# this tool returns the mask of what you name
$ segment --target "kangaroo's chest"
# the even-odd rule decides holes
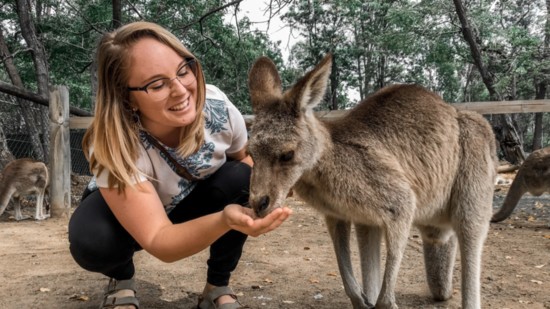
[[[360,222],[368,224],[379,224],[379,219],[387,215],[387,207],[380,198],[375,198],[383,193],[384,189],[346,178],[339,177],[327,171],[314,171],[309,173],[304,174],[296,184],[294,190],[300,198],[309,205],[325,215],[352,222]]]

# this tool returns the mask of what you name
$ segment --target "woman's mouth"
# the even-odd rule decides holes
[[[170,111],[179,111],[183,110],[189,106],[189,100],[186,100],[186,101],[176,105],[169,108]]]

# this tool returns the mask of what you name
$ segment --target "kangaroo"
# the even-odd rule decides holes
[[[44,220],[50,216],[44,213],[43,205],[44,199],[49,181],[48,170],[46,165],[42,162],[27,158],[23,158],[12,161],[6,165],[2,173],[2,178],[0,192],[0,215],[3,214],[11,198],[14,198],[15,219],[18,221],[29,218],[26,216],[22,216],[21,209],[20,198],[26,195],[36,195],[36,209],[34,218],[37,220]]]
[[[528,156],[520,167],[511,185],[500,210],[493,215],[491,222],[499,222],[504,220],[510,216],[521,198],[526,192],[528,192],[535,196],[539,196],[545,192],[550,192],[550,147],[548,147],[533,151],[529,156]]]
[[[372,308],[372,302],[379,308],[396,308],[395,289],[398,272],[411,227],[415,226],[421,231],[428,285],[435,301],[448,300],[452,295],[452,275],[458,239],[462,270],[462,309],[480,308],[480,280],[482,249],[489,228],[497,160],[494,137],[491,127],[482,116],[474,112],[458,111],[435,94],[415,85],[395,85],[384,88],[360,103],[345,116],[336,120],[324,121],[316,117],[313,111],[325,94],[333,57],[329,53],[321,62],[288,90],[283,93],[280,77],[274,63],[264,56],[256,60],[249,74],[249,89],[255,118],[252,124],[248,150],[255,162],[251,178],[250,205],[260,218],[283,204],[289,190],[325,215],[327,228],[331,237],[344,287],[354,308]],[[353,274],[349,247],[351,224],[355,226],[361,259],[362,289]],[[381,237],[386,241],[386,265],[381,279]]]

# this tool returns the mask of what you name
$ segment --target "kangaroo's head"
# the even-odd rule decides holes
[[[321,155],[326,141],[322,135],[319,121],[314,117],[313,108],[320,103],[326,91],[326,87],[330,72],[332,61],[330,53],[312,70],[303,77],[287,91],[283,92],[280,78],[274,63],[266,57],[259,58],[254,64],[249,74],[249,88],[253,110],[255,118],[251,130],[249,144],[249,151],[254,161],[250,192],[250,204],[258,216],[263,217],[277,207],[281,207],[288,193],[304,172],[314,167]]]

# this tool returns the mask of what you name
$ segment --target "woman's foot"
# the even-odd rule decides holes
[[[139,309],[139,303],[136,297],[135,284],[133,279],[125,280],[116,280],[111,278],[105,292],[103,301],[100,308],[106,308],[129,309]]]
[[[233,291],[227,286],[221,287],[214,286],[207,283],[203,291],[202,296],[199,300],[199,308],[203,309],[220,308],[240,308],[241,306],[237,299],[237,298]]]

